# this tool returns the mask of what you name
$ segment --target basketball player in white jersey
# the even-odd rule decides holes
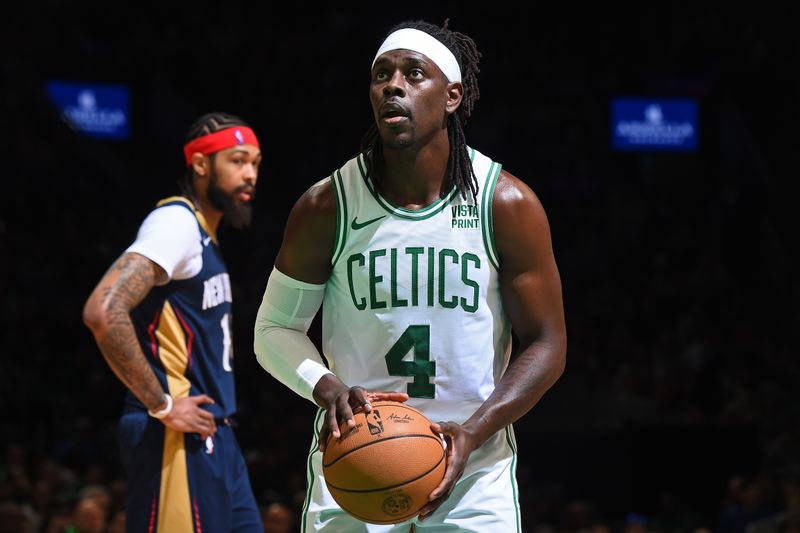
[[[516,450],[512,424],[531,409],[560,376],[565,366],[566,338],[560,279],[552,249],[547,218],[538,198],[526,184],[465,143],[462,127],[479,95],[476,76],[479,53],[470,37],[419,20],[396,25],[379,48],[371,69],[370,97],[375,119],[358,156],[309,189],[295,204],[285,228],[284,240],[269,279],[255,328],[255,351],[262,366],[285,385],[320,406],[309,461],[309,484],[302,522],[302,531],[455,531],[504,532],[521,531],[515,474]],[[321,453],[329,436],[339,438],[339,423],[354,424],[353,413],[380,399],[405,400],[434,421],[433,428],[447,439],[446,475],[418,516],[393,526],[362,523],[339,508],[327,490],[321,471]],[[323,308],[323,359],[305,333],[321,304]],[[511,329],[519,339],[519,351],[511,358]]]

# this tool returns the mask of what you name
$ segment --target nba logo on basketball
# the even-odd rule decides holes
[[[345,511],[364,522],[379,524],[395,524],[416,516],[429,500],[429,496],[444,478],[446,459],[443,438],[431,429],[431,421],[421,412],[401,402],[382,401],[375,404],[370,412],[359,411],[354,414],[356,425],[348,431],[345,423],[340,424],[341,438],[334,438],[329,434],[322,460],[322,467],[326,485],[336,503]],[[394,423],[408,416],[408,423]]]
[[[367,415],[366,420],[368,425],[369,431],[371,435],[376,435],[382,433],[384,429],[383,427],[383,423],[377,410],[373,410]]]
[[[234,135],[236,139],[238,144],[240,145],[244,144],[244,139],[242,134],[240,130],[236,129],[234,132]]]

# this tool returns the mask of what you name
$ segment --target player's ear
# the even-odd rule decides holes
[[[448,85],[447,94],[446,110],[448,114],[451,114],[457,110],[463,98],[463,85],[459,82],[453,82]]]
[[[195,175],[201,178],[207,177],[210,172],[210,161],[208,157],[203,154],[199,152],[194,152],[196,153],[192,154],[191,164]]]

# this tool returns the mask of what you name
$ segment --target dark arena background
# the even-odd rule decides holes
[[[472,36],[481,50],[480,97],[466,131],[468,141],[535,189],[548,214],[563,286],[569,342],[566,372],[536,407],[515,425],[519,449],[518,476],[524,531],[544,533],[661,533],[798,531],[800,507],[800,420],[798,342],[797,179],[800,174],[800,40],[791,4],[710,7],[656,3],[628,9],[534,6],[517,10],[492,2],[473,9],[458,1],[423,7],[300,7],[281,15],[271,3],[133,7],[32,1],[7,7],[0,23],[2,189],[0,193],[0,407],[0,531],[121,531],[119,516],[125,485],[114,434],[125,390],[106,364],[81,319],[82,304],[107,267],[133,241],[139,224],[158,199],[173,194],[183,166],[181,147],[188,125],[200,114],[219,109],[247,119],[261,139],[263,155],[252,228],[242,233],[223,226],[219,237],[233,283],[235,367],[239,410],[237,431],[268,531],[298,531],[314,409],[263,371],[253,353],[253,323],[291,206],[304,190],[353,156],[372,118],[367,95],[369,66],[385,32],[398,21],[420,17]],[[104,136],[78,127],[98,115],[112,130]],[[105,503],[98,518],[79,504],[92,493]],[[77,85],[83,91],[69,103],[64,100]],[[281,529],[281,512],[292,522]]]

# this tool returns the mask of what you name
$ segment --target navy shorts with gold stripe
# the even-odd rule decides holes
[[[169,429],[159,421],[140,411],[129,411],[120,418],[118,429],[122,460],[127,472],[126,507],[126,533],[192,533],[263,532],[259,511],[253,496],[246,466],[232,426],[218,422],[216,435],[204,440],[196,433],[182,433]]]

